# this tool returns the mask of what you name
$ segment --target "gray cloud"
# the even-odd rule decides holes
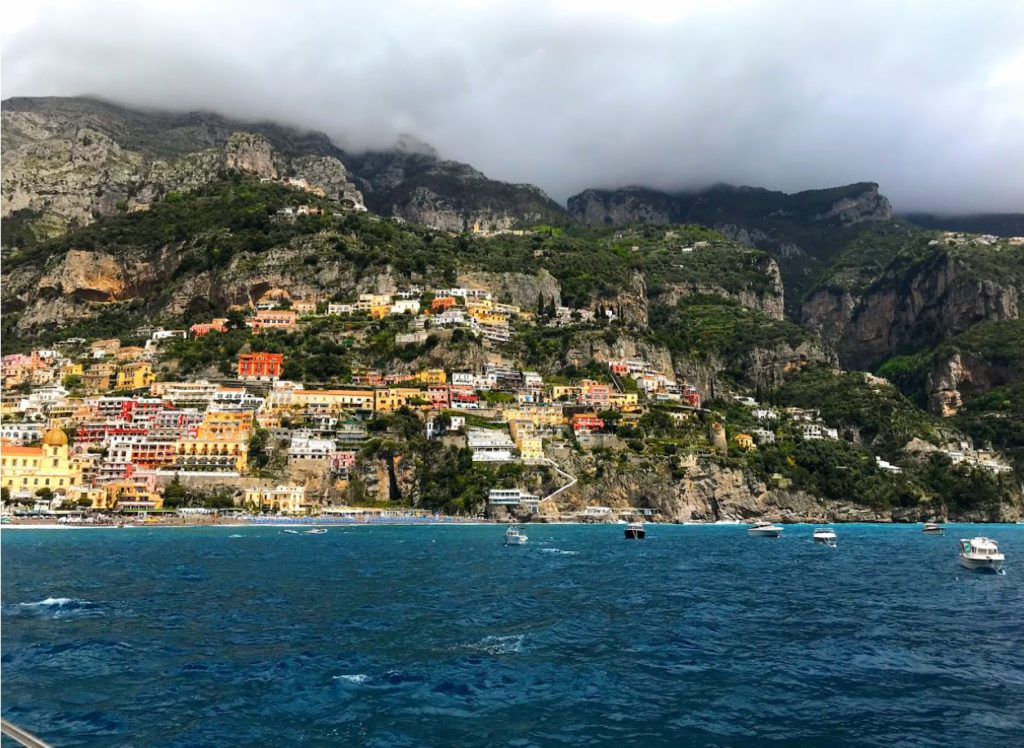
[[[898,209],[1024,211],[1024,5],[1014,0],[979,2],[765,2],[734,0],[716,3],[578,2],[328,2],[130,2],[90,2],[43,2],[9,15],[2,37],[2,96],[96,94],[129,104],[175,109],[209,108],[233,116],[270,119],[325,131],[347,149],[382,148],[406,132],[434,145],[442,155],[471,163],[497,179],[538,183],[559,200],[587,186],[645,185],[683,189],[722,181],[794,190],[865,180],[879,181]]]

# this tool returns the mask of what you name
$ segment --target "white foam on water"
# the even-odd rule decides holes
[[[360,674],[348,674],[333,676],[332,680],[342,680],[353,683],[362,684],[369,680],[369,675],[358,673]]]
[[[521,634],[514,635],[494,635],[488,636],[476,643],[467,645],[467,648],[485,652],[493,655],[516,654],[522,651],[523,644],[525,640],[525,635]]]
[[[69,598],[47,598],[40,601],[18,604],[22,607],[49,607],[60,608],[72,605],[89,605],[87,601]]]
[[[243,536],[239,534],[233,534],[228,536],[230,538],[242,538]]]

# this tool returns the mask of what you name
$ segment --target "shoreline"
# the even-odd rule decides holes
[[[0,533],[9,530],[82,530],[145,529],[213,528],[250,528],[335,527],[339,528],[358,527],[497,527],[515,524],[528,528],[539,528],[547,526],[572,526],[619,527],[621,523],[605,523],[570,521],[527,523],[480,521],[345,522],[314,520],[298,521],[237,522],[229,521],[191,523],[187,522],[113,525],[109,524],[67,524],[22,522],[5,524],[0,527]],[[786,523],[782,527],[845,526],[877,526],[906,527],[921,526],[923,522],[887,522],[858,521],[854,522],[804,522]],[[723,528],[730,527],[750,527],[754,522],[686,522],[682,523],[648,523],[655,527]],[[967,526],[1024,527],[1024,522],[993,522],[956,521],[942,523],[943,527]]]

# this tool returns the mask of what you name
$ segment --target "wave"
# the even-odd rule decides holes
[[[75,598],[55,597],[50,597],[39,601],[18,603],[13,605],[4,605],[2,610],[4,614],[17,616],[22,615],[49,616],[55,618],[69,617],[75,615],[85,615],[98,612],[98,605],[89,601]]]
[[[514,635],[494,635],[488,636],[477,642],[464,645],[460,648],[483,652],[493,655],[516,654],[521,652],[525,639],[525,635],[521,634]]]
[[[243,536],[244,535],[236,534],[232,534],[227,537],[229,538],[242,538]]]
[[[361,684],[367,682],[369,679],[369,675],[358,673],[356,674],[346,674],[333,676],[332,680],[343,680],[352,683]]]
[[[579,551],[568,551],[556,548],[542,548],[541,552],[558,554],[561,555],[578,555]]]

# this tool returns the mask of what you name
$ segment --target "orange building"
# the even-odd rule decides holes
[[[440,297],[434,298],[431,304],[431,312],[443,312],[456,305],[456,298],[449,296]]]
[[[255,379],[261,381],[279,379],[282,372],[284,355],[279,353],[254,352],[246,354],[239,354],[238,374],[241,379]]]

